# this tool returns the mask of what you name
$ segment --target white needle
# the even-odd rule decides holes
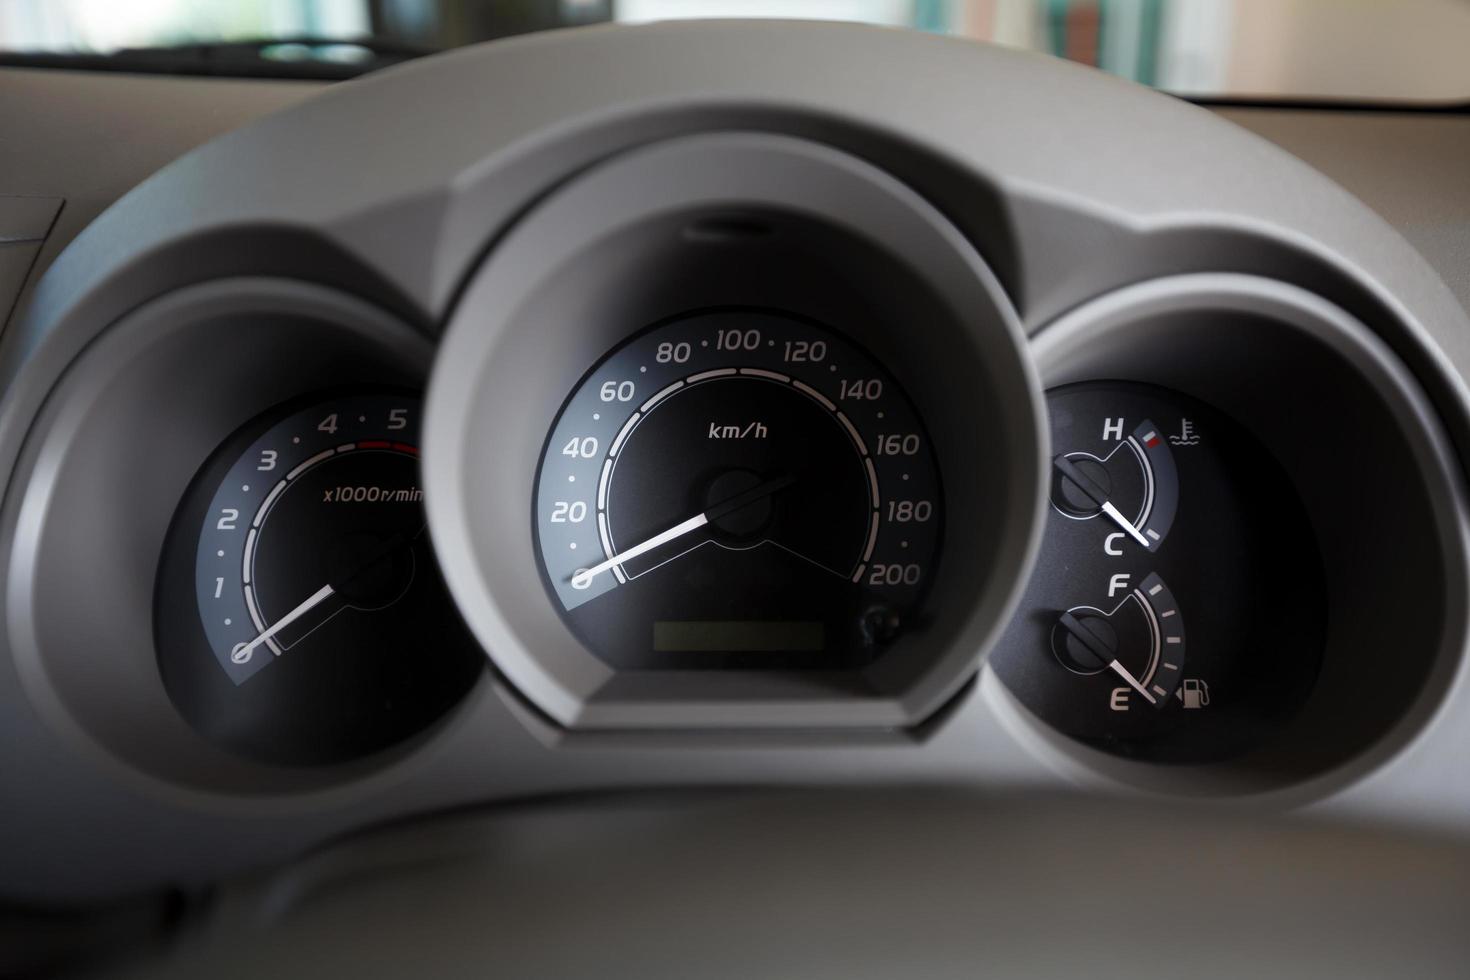
[[[1133,688],[1139,693],[1151,704],[1157,704],[1156,698],[1148,692],[1118,660],[1114,659],[1107,665],[1122,677]]]
[[[253,640],[232,652],[231,657],[234,662],[243,664],[249,661],[254,650],[267,642],[281,631],[299,619],[311,610],[335,594],[333,586],[329,584],[324,586],[281,618],[277,622],[261,633]]]
[[[597,575],[700,528],[713,521],[740,510],[762,499],[787,488],[795,482],[794,476],[784,476],[769,480],[709,508],[705,511],[670,528],[589,568],[574,574],[570,580],[573,588],[586,589]]]
[[[1102,511],[1113,520],[1139,543],[1147,549],[1151,546],[1149,540],[1125,517],[1117,509],[1111,502],[1104,502],[1101,506]]]
[[[1106,491],[1084,473],[1066,455],[1060,455],[1053,458],[1053,464],[1061,474],[1071,481],[1088,497],[1100,507],[1101,511],[1122,528],[1135,540],[1146,549],[1150,548],[1150,542],[1106,497]]]
[[[586,588],[597,575],[705,526],[708,522],[707,513],[701,513],[676,525],[591,567],[579,572],[572,577],[571,582],[574,588]]]

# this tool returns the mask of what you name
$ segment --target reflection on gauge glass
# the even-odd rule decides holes
[[[430,547],[420,489],[417,435],[420,410],[418,399],[394,393],[337,397],[268,413],[229,439],[206,464],[190,488],[167,537],[156,597],[160,673],[177,708],[201,734],[243,755],[277,764],[326,764],[364,756],[412,736],[443,715],[473,685],[483,666],[483,655],[462,625],[442,582]]]
[[[870,664],[895,639],[920,627],[919,605],[937,568],[943,503],[935,460],[924,425],[893,377],[864,351],[827,328],[800,319],[763,312],[721,311],[680,318],[638,335],[599,362],[570,395],[552,428],[538,473],[535,522],[541,567],[550,593],[581,641],[607,664],[623,669],[795,668],[850,669]]]
[[[1056,389],[1048,394],[1053,456],[1050,518],[1037,567],[1015,620],[990,660],[996,673],[1027,708],[1064,734],[1117,754],[1154,761],[1205,762],[1238,755],[1271,734],[1302,704],[1315,682],[1322,654],[1326,616],[1323,572],[1311,526],[1288,477],[1257,441],[1227,417],[1196,400],[1163,388],[1127,383],[1087,383]]]

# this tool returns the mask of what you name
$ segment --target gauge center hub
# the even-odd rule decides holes
[[[1065,513],[1077,517],[1092,517],[1100,512],[1100,505],[1076,482],[1067,476],[1059,474],[1053,482],[1052,496],[1054,504]],[[1066,455],[1084,476],[1092,481],[1105,494],[1110,496],[1113,492],[1113,481],[1103,461],[1085,453],[1072,453]]]
[[[750,544],[759,540],[771,526],[775,505],[775,495],[767,495],[711,518],[710,525],[717,537],[738,545]],[[734,500],[760,486],[766,479],[752,470],[741,468],[721,473],[709,482],[701,503],[704,510],[708,511],[728,501]]]
[[[1085,631],[1086,636],[1080,636],[1060,625],[1054,628],[1052,644],[1054,653],[1067,669],[1079,674],[1090,675],[1107,670],[1109,661],[1116,657],[1118,646],[1117,632],[1104,615],[1096,611],[1074,610],[1074,616],[1078,626]]]
[[[350,607],[363,611],[374,611],[386,608],[401,599],[411,586],[414,578],[415,564],[411,547],[413,539],[405,535],[381,533],[351,533],[340,538],[330,547],[326,562],[326,579]]]

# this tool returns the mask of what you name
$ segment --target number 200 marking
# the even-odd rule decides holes
[[[868,584],[878,586],[916,585],[920,580],[922,573],[920,565],[916,564],[880,563],[873,563],[869,573]]]

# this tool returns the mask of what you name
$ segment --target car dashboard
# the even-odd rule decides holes
[[[622,790],[761,786],[1022,788],[1469,830],[1466,451],[1470,446],[1470,199],[1460,169],[1470,130],[1463,114],[1195,106],[1056,61],[967,43],[856,26],[729,23],[576,30],[488,45],[335,85],[3,71],[0,157],[0,310],[12,310],[0,346],[0,623],[0,885],[11,902],[86,903],[172,889],[188,894],[375,826],[474,805]]]

